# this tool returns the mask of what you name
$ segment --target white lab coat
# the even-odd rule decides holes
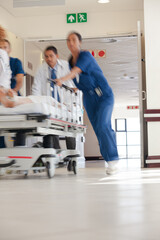
[[[34,82],[32,86],[32,95],[39,95],[51,96],[50,82],[49,84],[48,79],[49,78],[51,78],[48,64],[45,61],[38,69],[36,74],[34,78]],[[68,74],[69,74],[70,71],[68,62],[64,60],[59,60],[58,58],[57,62],[56,69],[57,78],[60,78]],[[64,92],[63,97],[63,102],[70,104],[70,102],[69,95],[65,93],[67,91],[62,91]],[[69,80],[64,82],[65,85],[72,88],[75,88],[75,86],[72,80]],[[60,93],[60,89],[58,86],[58,89],[59,93]],[[60,95],[62,94],[58,94]]]
[[[0,49],[0,87],[2,87],[8,89],[10,88],[11,70],[10,69],[9,63],[9,59],[8,55],[5,50]]]

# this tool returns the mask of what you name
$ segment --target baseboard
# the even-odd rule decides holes
[[[146,160],[147,167],[150,168],[159,168],[160,166],[160,156],[148,156]]]
[[[105,159],[101,156],[85,156],[86,161],[100,160],[104,160]]]

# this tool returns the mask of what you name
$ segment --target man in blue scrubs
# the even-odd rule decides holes
[[[11,83],[11,88],[16,92],[19,97],[20,95],[19,89],[20,90],[22,88],[23,84],[23,78],[25,73],[24,72],[21,61],[17,58],[10,57],[10,67],[12,72]],[[9,55],[11,51],[11,46],[9,41],[5,39],[5,40],[0,41],[0,48],[4,49],[8,54]]]
[[[19,91],[21,88],[23,84],[24,71],[22,65],[21,61],[17,58],[13,58],[11,57],[9,58],[10,62],[10,68],[12,72],[11,81],[11,88],[15,91],[18,96],[20,96],[20,92]],[[1,40],[0,41],[0,48],[6,51],[8,54],[9,55],[11,51],[11,46],[9,41],[5,39]],[[5,148],[4,137],[0,137],[0,148]]]

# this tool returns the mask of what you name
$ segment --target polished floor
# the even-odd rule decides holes
[[[141,169],[133,164],[121,164],[121,172],[114,176],[107,176],[105,173],[104,161],[99,162],[88,162],[84,168],[80,168],[77,175],[67,172],[66,168],[58,168],[53,179],[48,179],[45,173],[37,174],[30,173],[26,179],[21,175],[8,175],[0,178],[0,240],[97,240],[160,240],[160,169]]]

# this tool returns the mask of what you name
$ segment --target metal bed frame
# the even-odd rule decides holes
[[[80,155],[79,151],[74,149],[69,150],[69,149],[58,150],[53,148],[53,135],[72,137],[75,137],[79,134],[84,134],[86,131],[86,126],[83,125],[83,117],[78,115],[78,111],[76,109],[76,118],[73,118],[73,114],[74,109],[72,106],[74,104],[78,104],[78,97],[81,97],[71,89],[63,85],[61,89],[61,103],[63,100],[63,88],[71,94],[71,111],[70,118],[67,116],[65,121],[63,115],[63,107],[62,110],[62,114],[58,119],[55,111],[55,118],[42,114],[38,114],[30,113],[32,114],[9,115],[0,115],[0,135],[5,136],[9,135],[14,137],[14,147],[0,149],[0,173],[7,172],[20,172],[27,176],[30,169],[34,171],[32,172],[37,172],[45,170],[49,178],[53,177],[55,173],[55,168],[60,164],[67,164],[67,171],[73,171],[75,175],[76,173],[77,160]],[[26,147],[26,136],[42,136],[43,140],[42,147],[39,148],[35,147]],[[79,101],[81,105],[80,107],[82,108],[82,103]],[[54,91],[56,91],[56,87],[55,85]],[[53,81],[50,78],[49,81]]]

